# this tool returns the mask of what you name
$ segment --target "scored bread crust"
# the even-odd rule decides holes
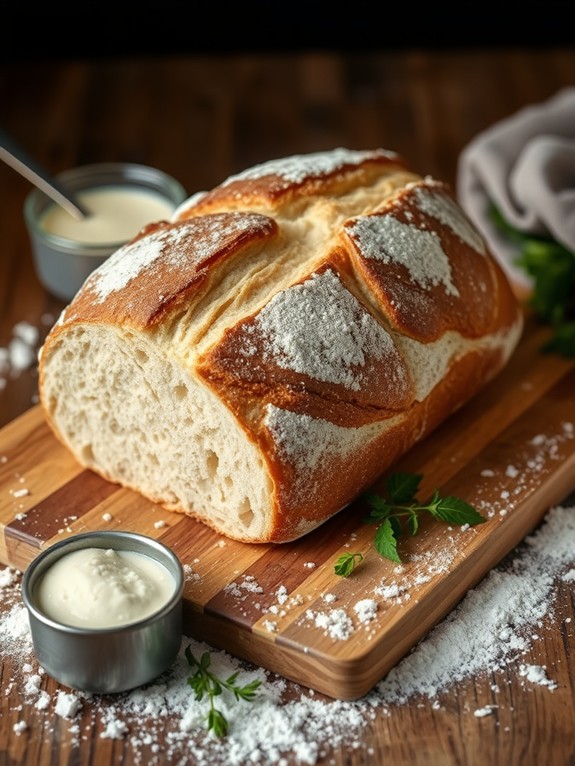
[[[403,454],[473,396],[506,365],[522,332],[522,311],[506,277],[445,183],[418,175],[394,152],[337,150],[279,159],[251,168],[183,202],[169,221],[153,222],[92,273],[49,334],[39,356],[39,396],[50,426],[82,465],[170,509],[191,515],[227,537],[250,542],[287,542],[301,537],[343,509]]]

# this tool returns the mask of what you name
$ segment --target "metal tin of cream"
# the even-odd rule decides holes
[[[79,534],[55,544],[38,555],[23,572],[22,597],[28,611],[34,651],[40,665],[57,681],[73,689],[95,693],[112,693],[126,691],[150,682],[173,664],[179,652],[182,638],[182,600],[184,584],[183,568],[177,556],[164,544],[152,538],[131,532],[110,531]],[[42,607],[39,592],[42,581],[52,567],[70,553],[90,548],[99,548],[111,551],[136,553],[148,557],[167,569],[173,580],[173,590],[163,605],[144,618],[106,627],[86,627],[70,624],[50,617]]]

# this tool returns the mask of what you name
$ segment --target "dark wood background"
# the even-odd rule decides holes
[[[230,174],[267,159],[342,146],[354,149],[385,147],[405,155],[417,171],[455,183],[459,152],[477,133],[529,103],[540,102],[575,82],[575,50],[566,39],[571,30],[546,44],[530,40],[509,45],[425,46],[419,38],[411,45],[333,50],[326,46],[296,50],[242,50],[194,52],[183,45],[174,52],[131,50],[129,56],[118,43],[104,56],[77,44],[60,56],[45,41],[39,50],[18,43],[23,33],[17,30],[0,59],[0,125],[52,173],[90,162],[124,160],[157,166],[178,178],[190,193],[214,186]],[[573,662],[575,638],[561,630],[565,617],[575,618],[574,594],[564,587],[561,622],[547,632],[545,642],[532,649],[525,661],[549,666],[560,687],[553,693],[544,688],[525,689],[512,674],[501,680],[500,705],[511,712],[510,728],[484,724],[461,712],[474,700],[489,698],[489,681],[470,681],[456,685],[451,703],[437,712],[429,707],[402,707],[371,725],[363,734],[375,755],[338,748],[320,763],[338,766],[377,763],[519,766],[575,764],[575,678]],[[46,293],[36,277],[21,209],[31,185],[6,165],[0,165],[0,347],[8,344],[14,324],[25,320],[46,332],[46,314],[56,317],[64,304]],[[76,751],[63,728],[43,739],[42,732],[53,728],[49,712],[36,714],[33,727],[18,738],[12,730],[15,707],[23,700],[19,688],[2,689],[0,729],[0,764],[134,763],[128,747],[121,751],[94,735]],[[37,380],[34,367],[9,379],[0,394],[0,427],[28,409],[35,400]],[[6,658],[3,678],[10,678],[11,660]],[[189,31],[201,38],[201,24]]]

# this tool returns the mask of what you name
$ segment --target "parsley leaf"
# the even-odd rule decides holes
[[[415,536],[419,529],[419,520],[422,513],[430,513],[435,519],[448,523],[462,526],[466,524],[473,525],[487,521],[472,505],[457,497],[449,496],[442,497],[436,488],[428,502],[419,502],[415,496],[419,488],[422,476],[418,474],[394,473],[388,479],[386,485],[388,498],[368,492],[364,497],[371,509],[364,522],[378,524],[375,535],[374,546],[381,555],[397,563],[402,563],[398,551],[398,544],[405,526],[411,535]]]
[[[418,474],[406,473],[393,473],[388,478],[386,484],[387,493],[392,503],[397,504],[405,503],[410,501],[414,498],[418,491],[422,476]]]
[[[243,686],[237,686],[236,681],[239,671],[234,673],[224,680],[220,679],[210,671],[211,659],[209,652],[204,652],[199,660],[196,659],[188,645],[185,650],[185,655],[189,665],[195,670],[194,674],[188,678],[188,683],[194,691],[196,701],[201,701],[206,695],[209,699],[210,706],[207,716],[207,728],[218,737],[224,737],[228,731],[228,721],[221,712],[215,707],[214,698],[222,694],[224,689],[232,693],[237,700],[253,701],[261,682],[257,679]]]
[[[426,503],[419,502],[416,497],[422,478],[421,474],[395,473],[389,476],[386,483],[386,497],[369,492],[364,497],[371,509],[364,521],[368,524],[377,523],[374,542],[375,548],[383,557],[402,564],[397,547],[405,526],[413,537],[419,530],[419,520],[422,513],[430,513],[435,519],[460,526],[467,524],[471,526],[482,523],[486,520],[474,507],[461,498],[450,496],[442,497],[437,489]]]
[[[485,519],[478,513],[474,507],[459,498],[451,496],[440,498],[436,493],[428,508],[429,512],[437,518],[448,523],[452,523],[457,525],[474,524],[482,523]]]
[[[376,549],[382,556],[398,563],[402,563],[397,550],[397,544],[399,532],[393,521],[394,517],[387,517],[377,528],[374,541],[374,545]]]
[[[430,514],[437,520],[460,526],[468,525],[473,526],[487,521],[472,505],[460,498],[453,496],[441,496],[438,489],[435,489],[430,499],[423,503],[415,499],[423,476],[419,474],[402,473],[398,472],[390,475],[386,483],[386,497],[376,493],[367,492],[363,497],[371,509],[363,522],[377,524],[374,540],[374,546],[381,556],[397,563],[402,563],[398,550],[398,544],[405,526],[412,537],[418,533],[420,515],[425,512]],[[334,568],[336,574],[347,577],[354,571],[356,564],[363,560],[363,554],[346,552],[338,558]]]

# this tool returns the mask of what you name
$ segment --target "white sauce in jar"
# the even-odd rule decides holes
[[[166,567],[151,557],[136,552],[101,548],[88,548],[77,550],[63,556],[48,569],[36,587],[37,606],[51,619],[64,624],[92,629],[113,627],[138,621],[152,614],[165,605],[174,594],[175,580]]]
[[[53,234],[82,243],[103,244],[124,243],[137,234],[142,227],[149,223],[169,219],[175,206],[165,197],[153,191],[133,186],[104,186],[77,192],[76,197],[91,213],[87,218],[76,219],[57,203],[49,207],[40,222],[41,228]]]

